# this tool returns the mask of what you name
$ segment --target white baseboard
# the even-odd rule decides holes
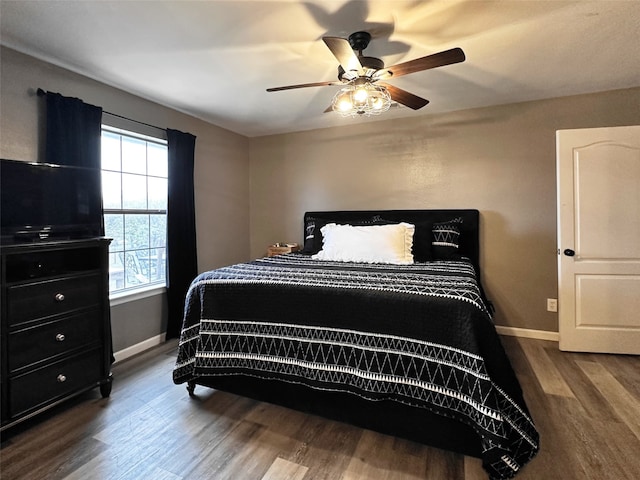
[[[115,363],[122,361],[126,359],[160,344],[164,343],[165,333],[147,339],[143,341],[119,351],[114,353]]]
[[[513,327],[503,326],[496,325],[496,329],[499,334],[504,335],[536,339],[553,341],[558,342],[559,340],[559,333],[557,332],[537,330]]]

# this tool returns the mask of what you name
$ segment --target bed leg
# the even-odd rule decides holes
[[[193,396],[196,385],[196,383],[192,381],[188,381],[187,384],[187,390],[190,396]]]

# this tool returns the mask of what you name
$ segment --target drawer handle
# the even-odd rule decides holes
[[[64,294],[60,293],[58,293],[55,295],[55,299],[57,302],[61,302],[65,300],[65,298]]]
[[[60,333],[55,336],[56,341],[61,342],[63,342],[65,339],[66,338],[64,334]]]
[[[57,382],[60,383],[64,383],[67,379],[66,375],[60,374],[57,377]]]

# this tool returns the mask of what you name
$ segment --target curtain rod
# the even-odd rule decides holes
[[[166,132],[167,128],[160,127],[150,124],[129,118],[124,116],[103,110],[102,113],[129,121],[142,125],[156,129]],[[38,97],[46,95],[47,92],[41,88],[37,88],[37,93]]]

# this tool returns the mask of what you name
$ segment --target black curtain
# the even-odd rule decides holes
[[[97,178],[96,185],[101,185],[101,135],[102,107],[87,104],[78,98],[66,97],[58,93],[48,92],[38,89],[38,95],[45,95],[46,103],[46,129],[45,162],[55,164],[92,168]],[[111,338],[111,329],[109,329],[109,347],[111,351],[111,362],[115,362]],[[102,204],[102,188],[95,192]],[[100,234],[104,236],[104,225]]]
[[[102,108],[88,104],[77,98],[65,97],[58,93],[46,92],[46,148],[45,155],[47,163],[88,167],[96,169],[100,176],[101,132]]]
[[[195,136],[175,130],[167,129],[168,151],[168,193],[167,216],[167,288],[168,312],[167,339],[179,337],[182,323],[185,299],[187,291],[191,282],[197,274],[197,263],[194,188],[194,164]]]

